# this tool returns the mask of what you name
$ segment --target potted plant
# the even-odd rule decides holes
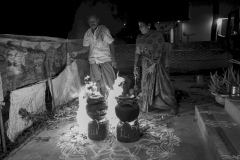
[[[214,74],[210,73],[210,78],[211,78],[210,82],[209,89],[214,96],[215,96],[215,100],[219,103],[223,105],[224,105],[226,96],[227,97],[229,97],[229,90],[231,86],[235,85],[239,85],[239,72],[238,72],[235,70],[233,70],[233,67],[230,67],[225,70],[222,71],[224,72],[220,75],[218,75],[217,70]]]
[[[214,74],[210,73],[210,78],[211,78],[210,82],[209,89],[213,95],[218,94],[228,94],[228,90],[229,80],[228,82],[226,75],[226,71],[223,75],[222,77],[222,75],[218,75],[217,70]]]

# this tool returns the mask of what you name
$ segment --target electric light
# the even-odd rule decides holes
[[[217,23],[218,25],[222,23],[222,19],[220,17],[217,21]]]

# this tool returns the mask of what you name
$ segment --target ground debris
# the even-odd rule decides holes
[[[25,109],[21,108],[18,113],[21,118],[25,120],[27,122],[31,121],[33,122],[32,126],[23,131],[14,142],[11,142],[7,137],[6,140],[7,152],[5,153],[4,154],[2,150],[0,150],[0,159],[4,159],[7,156],[15,149],[27,142],[28,139],[36,133],[40,131],[45,129],[50,130],[58,129],[58,125],[57,124],[64,121],[73,121],[75,118],[77,114],[78,107],[78,99],[73,99],[73,100],[65,104],[56,107],[54,111],[50,112],[48,111],[40,113],[31,113],[29,112]],[[38,141],[49,141],[50,137],[36,137],[35,140]],[[6,122],[6,129],[6,131],[8,126]]]
[[[49,141],[51,137],[36,137],[35,140],[40,141]]]

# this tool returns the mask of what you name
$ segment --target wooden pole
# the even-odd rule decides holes
[[[2,114],[2,102],[0,102],[1,103],[0,106],[0,120],[1,134],[2,144],[4,153],[8,152],[7,151],[5,139],[4,128]]]
[[[50,59],[48,59],[48,63],[49,73],[48,82],[50,89],[52,93],[52,112],[54,110],[55,106],[54,94],[52,81],[51,74],[51,70]]]
[[[217,31],[217,22],[219,15],[219,0],[213,0],[212,3],[213,17],[211,31],[211,41],[216,41]]]
[[[67,66],[71,64],[71,60],[70,53],[68,53],[68,40],[67,38],[66,49],[66,66]]]

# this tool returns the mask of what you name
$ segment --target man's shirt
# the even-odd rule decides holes
[[[94,33],[92,32],[91,28],[88,29],[84,36],[83,42],[83,46],[90,46],[89,59],[89,63],[92,64],[96,63],[97,64],[101,63],[110,62],[111,60],[110,45],[114,40],[111,35],[109,29],[108,29],[104,26],[100,25],[102,26],[98,26]]]

